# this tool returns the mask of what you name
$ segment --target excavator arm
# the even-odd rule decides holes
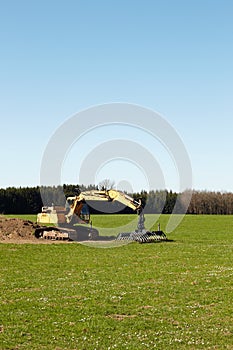
[[[134,211],[139,210],[142,208],[141,203],[141,201],[137,201],[131,197],[120,191],[115,190],[111,189],[112,190],[101,191],[95,190],[82,192],[78,195],[74,197],[68,197],[67,200],[68,204],[69,202],[70,209],[67,215],[66,214],[66,219],[67,223],[70,223],[75,213],[79,218],[80,218],[83,207],[86,202],[91,201],[109,201],[107,202],[117,201],[130,208],[134,210]]]

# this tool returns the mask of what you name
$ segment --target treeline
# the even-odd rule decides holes
[[[68,196],[73,196],[77,190],[90,190],[96,188],[91,185],[87,187],[83,186],[67,185],[62,186],[50,186],[22,187],[18,188],[14,187],[10,187],[5,189],[0,189],[0,214],[36,214],[42,211],[41,210],[42,206],[46,205],[51,206],[52,204],[60,206],[65,206],[65,198]]]
[[[13,187],[10,187],[6,189],[0,189],[0,214],[33,214],[37,213],[41,211],[42,203],[40,192],[40,188],[38,187],[17,188]]]
[[[223,192],[196,191],[192,191],[192,196],[190,204],[188,210],[187,214],[211,214],[226,215],[233,214],[233,193],[227,192]]]
[[[184,214],[182,213],[193,214],[220,215],[233,215],[233,193],[229,192],[201,191],[197,191],[193,190],[191,193],[191,199],[187,210],[185,203],[185,195],[190,196],[190,191],[183,192],[182,196],[178,193],[170,191],[150,191],[149,193],[145,192],[139,193],[133,195],[135,199],[142,196],[144,204],[146,202],[145,212],[150,213],[160,213],[169,214],[173,212],[176,203],[176,209],[175,213]]]
[[[202,191],[192,191],[192,195],[190,203],[187,210],[186,209],[184,198],[185,198],[185,192],[181,195],[173,191],[161,190],[159,191],[151,191],[149,192],[143,191],[131,194],[136,200],[141,199],[145,209],[145,213],[161,213],[168,214],[172,213],[175,207],[176,213],[199,214],[220,214],[222,215],[233,214],[233,193],[229,193]],[[62,186],[22,187],[22,188],[11,187],[4,189],[0,189],[0,213],[5,214],[36,214],[41,211],[42,205],[52,205],[65,206],[65,197],[72,196],[79,191],[85,191],[95,189],[99,189],[94,185],[85,186],[83,185],[69,185],[65,184]],[[125,208],[121,213],[130,213],[129,209]],[[95,209],[90,208],[90,213],[96,213]],[[191,192],[187,192],[188,197]]]

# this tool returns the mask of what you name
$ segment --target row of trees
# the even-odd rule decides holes
[[[152,191],[149,192],[143,191],[131,194],[135,199],[141,199],[145,209],[145,213],[164,213],[169,214],[173,212],[174,208],[176,213],[199,214],[233,214],[233,193],[229,193],[202,191],[195,191],[184,193],[181,195],[175,192],[164,190]],[[65,184],[62,186],[31,187],[21,188],[10,187],[5,189],[0,189],[0,213],[9,214],[35,214],[41,211],[41,207],[44,205],[54,205],[65,206],[65,198],[68,196],[72,196],[79,191],[98,189],[95,185],[83,186]],[[190,198],[191,194],[191,200],[188,207],[185,204],[185,197]],[[127,208],[120,212],[130,212]],[[91,213],[97,211],[94,209],[90,208]]]
[[[220,192],[198,191],[192,191],[192,196],[187,213],[192,214],[213,214],[224,215],[233,214],[233,193],[225,192],[224,193]]]
[[[10,187],[6,189],[0,189],[0,213],[5,214],[32,214],[37,213],[41,211],[42,203],[40,192],[40,188],[38,187],[17,188],[13,187]]]
[[[62,186],[22,187],[18,188],[14,187],[10,187],[5,189],[0,189],[0,213],[7,214],[35,214],[41,212],[42,206],[47,205],[52,205],[65,206],[65,198],[68,196],[73,196],[76,191],[80,189],[79,186],[71,185],[64,185]],[[89,190],[94,188],[92,185],[87,187],[83,187],[82,190]]]
[[[9,187],[5,189],[0,189],[0,213],[5,214],[36,214],[42,211],[41,210],[42,206],[47,205],[52,205],[65,206],[65,200],[67,196],[72,196],[79,190],[87,190],[96,189],[96,186],[86,186],[64,185],[62,186],[22,187],[18,188],[14,187]]]

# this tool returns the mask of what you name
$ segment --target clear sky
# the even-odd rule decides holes
[[[10,0],[0,2],[0,72],[1,164],[0,187],[19,186],[32,186],[40,184],[40,169],[42,156],[50,137],[59,126],[73,114],[93,105],[112,102],[128,102],[147,107],[161,113],[179,134],[185,145],[191,160],[193,172],[193,188],[198,189],[233,191],[233,164],[232,160],[233,140],[233,1],[229,0],[93,0],[55,0],[25,1]],[[63,182],[75,181],[78,168],[78,161],[71,161],[72,152],[67,157],[67,172],[74,177],[63,176]],[[138,174],[133,181],[134,191],[146,186]],[[97,178],[106,177],[111,170],[106,166],[105,172],[101,170]],[[166,187],[177,190],[168,177]],[[125,168],[126,178],[129,178],[132,170]],[[166,155],[161,161],[166,163]],[[117,183],[121,179],[114,179]]]

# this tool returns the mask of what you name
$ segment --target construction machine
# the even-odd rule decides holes
[[[141,243],[162,240],[166,240],[166,236],[161,230],[150,232],[145,229],[144,222],[145,220],[141,200],[136,200],[123,192],[112,189],[108,190],[96,190],[81,192],[79,191],[77,195],[67,198],[65,207],[60,207],[52,205],[51,207],[43,207],[42,212],[37,215],[37,221],[38,227],[35,231],[35,236],[38,238],[67,240],[76,241],[106,239],[109,237],[100,237],[98,230],[92,227],[92,222],[90,218],[88,203],[102,202],[103,203],[117,203],[126,207],[130,208],[138,213],[138,223],[137,228],[135,231],[127,233],[120,233],[117,237],[110,237],[118,240],[126,240],[137,241]],[[54,224],[51,226],[39,226],[42,224]]]

